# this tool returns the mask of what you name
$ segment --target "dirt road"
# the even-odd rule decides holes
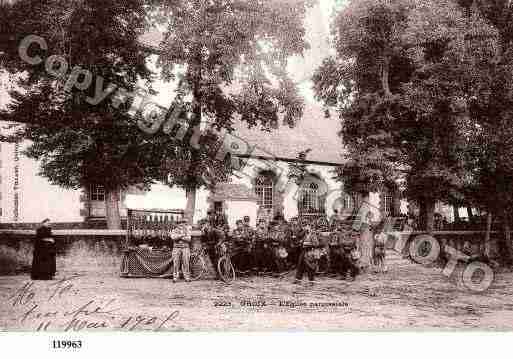
[[[169,279],[120,279],[115,270],[99,273],[97,268],[76,268],[58,273],[56,280],[49,282],[31,282],[27,275],[8,276],[0,277],[0,330],[26,330],[71,331],[92,330],[153,331],[290,330],[364,330],[475,329],[513,329],[513,273],[497,273],[492,287],[483,293],[474,293],[444,276],[437,268],[427,268],[404,261],[391,265],[387,274],[364,273],[353,283],[331,278],[319,278],[314,287],[292,284],[292,274],[282,278],[243,278],[230,285],[211,280],[173,284]]]

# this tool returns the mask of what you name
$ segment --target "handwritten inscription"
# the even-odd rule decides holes
[[[87,331],[104,329],[133,331],[138,330],[150,330],[157,331],[169,329],[175,319],[179,316],[179,311],[171,310],[163,315],[152,315],[145,313],[134,313],[126,314],[126,308],[121,307],[116,298],[89,298],[85,300],[79,296],[79,290],[75,282],[81,277],[76,275],[52,283],[43,288],[36,288],[33,281],[27,282],[17,289],[8,299],[14,310],[20,313],[18,317],[20,324],[32,326],[38,331],[59,330],[67,332]],[[67,307],[61,303],[68,303]]]

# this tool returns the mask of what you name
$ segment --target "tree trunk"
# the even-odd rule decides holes
[[[419,229],[431,232],[434,230],[434,217],[435,207],[436,201],[428,199],[424,199],[420,201],[420,227]]]
[[[186,197],[187,201],[185,211],[185,217],[189,222],[191,224],[193,223],[194,213],[195,213],[196,201],[196,188],[187,188],[186,191]]]
[[[105,203],[106,213],[107,229],[121,229],[121,222],[119,210],[119,190],[105,189]]]
[[[491,245],[490,241],[491,235],[492,215],[490,211],[489,213],[488,211],[487,216],[486,231],[484,245],[484,254],[486,258],[490,258],[491,252]]]
[[[453,205],[453,210],[454,222],[459,222],[460,220],[459,211],[459,207],[457,205]]]
[[[193,117],[190,124],[192,129],[196,129],[196,126],[200,126],[202,117],[201,96],[200,89],[202,76],[201,71],[201,56],[199,53],[197,56],[198,61],[194,69],[194,74],[192,94]],[[191,181],[190,186],[186,186],[186,199],[187,201],[185,211],[185,217],[189,222],[189,224],[193,224],[196,202],[196,189],[197,181]],[[203,174],[196,172],[196,167],[200,160],[199,151],[191,146],[190,150],[191,152],[191,158],[192,168],[189,168],[189,174],[198,177]],[[187,139],[190,144],[192,137]],[[194,130],[190,135],[194,136]]]
[[[511,242],[511,235],[510,230],[511,232],[508,213],[504,213],[503,217],[504,227],[504,247],[506,251],[504,260],[505,259],[508,264],[511,264],[513,257],[513,246]]]
[[[390,58],[391,57],[386,54],[384,54],[382,59],[381,70],[381,77],[382,87],[386,97],[392,95],[389,84],[389,76]]]
[[[469,222],[473,222],[474,217],[473,215],[472,208],[470,207],[466,207],[467,214],[468,216]]]

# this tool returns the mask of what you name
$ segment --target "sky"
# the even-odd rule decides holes
[[[329,26],[332,10],[335,3],[345,2],[345,0],[319,0],[319,4],[309,11],[305,22],[306,32],[306,40],[311,44],[311,49],[306,52],[303,57],[298,57],[290,59],[289,70],[293,78],[298,84],[301,93],[308,102],[315,102],[313,91],[311,89],[312,84],[310,79],[314,71],[330,53],[329,34]],[[173,84],[156,81],[153,87],[160,93],[155,97],[156,102],[163,106],[169,106],[174,96],[174,88]],[[0,108],[5,107],[9,100],[6,91],[9,87],[9,83],[5,74],[0,73]]]

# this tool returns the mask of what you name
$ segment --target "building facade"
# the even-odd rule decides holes
[[[230,225],[234,226],[236,220],[248,214],[255,225],[258,218],[270,219],[280,215],[287,219],[299,216],[331,216],[336,208],[343,215],[349,215],[365,200],[370,204],[376,220],[384,215],[395,215],[406,212],[407,206],[395,192],[373,193],[365,199],[358,195],[344,192],[344,185],[335,179],[335,168],[342,163],[341,143],[338,135],[339,123],[334,120],[325,119],[321,109],[310,104],[305,110],[304,118],[293,128],[282,126],[268,131],[239,124],[236,129],[237,141],[243,141],[250,150],[238,160],[243,164],[227,183],[221,183],[212,191],[201,189],[197,191],[194,218],[195,222],[206,216],[207,210],[222,211],[227,214]],[[101,185],[92,183],[86,188],[66,189],[52,184],[38,174],[40,165],[34,160],[24,157],[22,153],[28,143],[0,143],[0,223],[8,224],[36,223],[47,217],[58,223],[82,223],[86,226],[101,227],[105,220],[105,191]],[[157,182],[146,193],[134,187],[119,194],[120,217],[126,217],[127,208],[154,209],[184,209],[186,204],[185,191]],[[302,181],[291,175],[299,165],[304,171]],[[306,159],[299,159],[298,153],[307,151]]]

